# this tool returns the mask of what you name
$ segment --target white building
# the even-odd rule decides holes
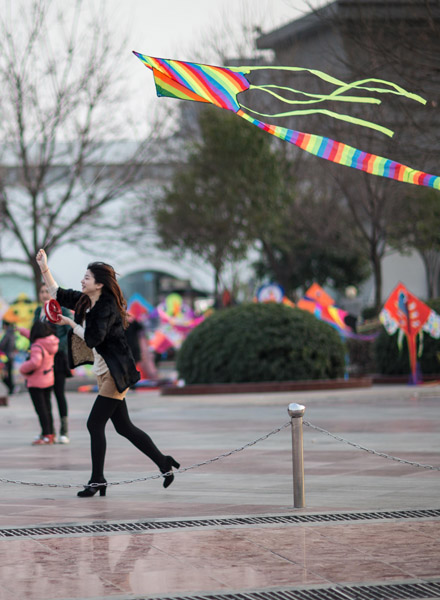
[[[111,231],[104,242],[94,242],[89,239],[85,249],[82,244],[68,244],[56,249],[49,258],[50,267],[58,283],[64,287],[78,289],[88,263],[95,261],[103,261],[112,264],[119,275],[121,285],[127,298],[135,291],[143,294],[150,303],[156,303],[159,298],[173,291],[188,294],[193,297],[210,295],[213,288],[213,272],[209,265],[190,255],[176,261],[172,253],[158,249],[153,226],[142,240],[135,239],[127,243],[118,243],[111,239]],[[173,137],[173,142],[157,141],[149,150],[149,158],[145,163],[139,162],[135,186],[144,195],[154,195],[169,181],[181,157],[180,143]],[[31,274],[27,266],[5,261],[0,263],[0,297],[11,303],[22,291],[32,298],[35,294]],[[135,142],[120,141],[108,144],[93,165],[92,178],[97,169],[110,171],[114,180],[118,168],[135,152]],[[132,189],[129,193],[123,193],[104,208],[105,220],[111,223],[115,231],[120,228],[126,214],[132,210],[135,194]],[[19,169],[13,152],[3,150],[0,162],[10,193],[20,176]],[[20,256],[20,249],[11,235],[4,231],[0,240],[2,256]],[[68,153],[60,149],[60,159],[54,161],[52,172],[69,168]]]

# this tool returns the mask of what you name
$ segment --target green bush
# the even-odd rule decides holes
[[[400,352],[397,344],[398,332],[391,336],[387,334],[383,327],[381,332],[375,342],[375,356],[377,371],[382,374],[387,375],[398,375],[402,374],[406,375],[410,373],[409,357],[406,336],[403,337],[402,343]],[[435,374],[440,373],[440,340],[432,338],[429,334],[423,332],[423,351],[422,355],[418,360],[422,374]],[[435,299],[425,303],[440,314],[440,299]]]
[[[309,313],[280,304],[270,303],[243,305],[223,310],[213,314],[190,333],[178,353],[177,368],[179,375],[187,384],[278,381],[336,378],[342,376],[344,371],[344,346],[335,330]]]

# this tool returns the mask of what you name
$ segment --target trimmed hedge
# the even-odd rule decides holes
[[[179,375],[187,384],[277,381],[338,378],[344,374],[345,351],[344,346],[335,330],[307,312],[276,303],[241,305],[214,313],[189,334],[178,353],[177,368]]]
[[[374,348],[376,365],[378,373],[385,375],[406,375],[410,373],[410,368],[407,341],[404,335],[400,352],[397,343],[398,332],[391,336],[387,334],[383,327],[381,332],[375,342]],[[423,351],[422,355],[418,360],[422,374],[436,374],[440,373],[440,340],[432,338],[429,334],[423,332]],[[440,299],[434,299],[425,303],[433,309],[433,310],[440,314]]]

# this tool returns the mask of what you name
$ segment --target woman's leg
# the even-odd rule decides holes
[[[137,448],[147,456],[161,469],[166,468],[166,458],[155,445],[150,436],[133,424],[130,419],[126,402],[125,400],[117,400],[118,404],[111,417],[112,422],[118,434],[125,437]]]
[[[97,483],[105,482],[104,473],[104,467],[106,448],[105,428],[108,421],[110,419],[120,403],[119,400],[98,395],[93,406],[88,419],[87,424],[91,439],[92,472],[90,482]]]
[[[30,387],[28,389],[36,412],[39,419],[43,437],[51,434],[49,417],[47,411],[47,407],[45,399],[44,390],[40,388]]]

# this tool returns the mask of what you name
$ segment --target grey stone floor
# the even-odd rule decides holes
[[[165,453],[174,455],[185,467],[214,458],[260,437],[289,421],[287,408],[291,401],[306,405],[304,420],[362,446],[420,464],[440,465],[440,387],[383,386],[356,390],[272,394],[176,397],[160,396],[157,391],[129,391],[128,404],[133,422],[147,431]],[[284,510],[293,507],[290,427],[266,440],[220,461],[176,475],[174,484],[164,491],[160,479],[109,487],[104,518],[168,517],[185,515],[238,514]],[[385,509],[394,508],[437,507],[439,503],[439,472],[417,468],[373,455],[338,441],[305,425],[304,447],[306,511]],[[0,478],[29,482],[82,485],[90,476],[89,438],[85,423],[95,395],[69,392],[71,445],[65,446],[33,447],[30,443],[38,430],[37,420],[27,394],[12,395],[9,407],[0,407]],[[0,525],[5,525],[101,517],[99,504],[88,501],[84,507],[76,498],[76,489],[38,487],[2,483]],[[124,439],[117,435],[110,422],[107,428],[108,449],[105,473],[109,482],[141,478],[157,473],[154,465]],[[59,507],[60,502],[69,504],[69,512]]]
[[[429,470],[379,457],[332,438],[308,426],[304,426],[305,509],[293,509],[291,440],[290,427],[234,455],[176,475],[174,483],[165,491],[161,479],[110,486],[106,498],[77,499],[76,493],[90,476],[89,437],[85,425],[94,394],[69,392],[71,445],[30,446],[38,428],[37,419],[26,392],[11,397],[8,405],[0,410],[0,529],[53,524],[168,520],[218,516],[332,513],[393,510],[439,509],[439,470]],[[324,524],[183,530],[101,536],[95,534],[47,538],[0,539],[0,600],[20,598],[49,600],[67,598],[150,598],[162,595],[301,586],[344,584],[352,582],[428,581],[440,576],[439,518],[403,521]],[[440,385],[418,386],[386,386],[344,391],[208,396],[162,396],[156,391],[131,391],[127,399],[133,422],[148,432],[163,451],[174,456],[185,467],[209,460],[252,441],[289,422],[287,407],[292,401],[306,406],[305,421],[367,448],[421,464],[440,466]],[[156,474],[155,466],[108,425],[106,477],[112,483]],[[3,480],[46,484],[41,486],[7,483]],[[75,487],[49,487],[45,485],[70,485]]]

